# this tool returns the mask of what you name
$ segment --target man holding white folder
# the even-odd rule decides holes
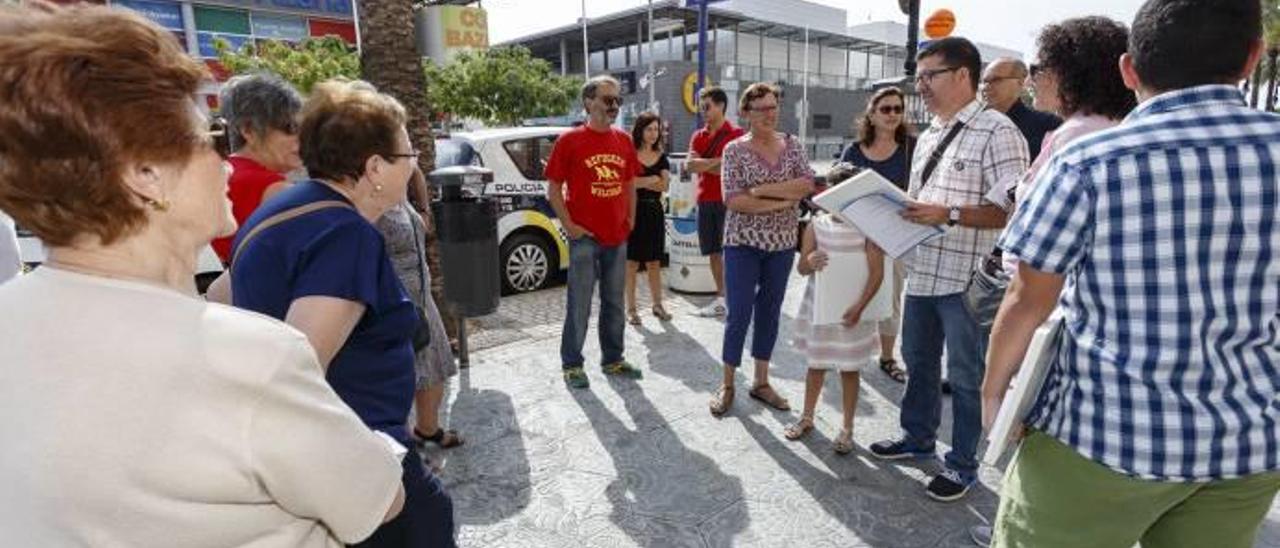
[[[983,391],[984,420],[990,425],[1035,330],[1060,300],[1066,319],[1061,343],[1035,405],[1024,421],[1028,432],[1005,476],[992,546],[1069,546],[1169,548],[1250,548],[1280,486],[1280,211],[1280,117],[1248,108],[1237,84],[1253,72],[1263,51],[1261,6],[1257,0],[1148,0],[1137,13],[1120,67],[1126,86],[1136,92],[1140,105],[1118,126],[1077,140],[1054,156],[1001,239],[1001,247],[1019,257],[1019,268],[995,322]]]
[[[976,99],[981,60],[977,48],[964,38],[947,38],[933,42],[920,53],[916,88],[935,118],[919,139],[912,165],[909,195],[913,200],[901,216],[917,224],[949,227],[944,235],[922,243],[906,256],[908,276],[902,322],[902,354],[910,374],[901,407],[902,438],[872,444],[871,453],[881,459],[933,458],[941,414],[941,359],[945,343],[953,394],[952,449],[945,457],[946,470],[932,479],[925,492],[936,501],[960,500],[976,480],[978,462],[976,454],[981,434],[979,387],[983,374],[980,329],[964,307],[961,296],[973,271],[993,247],[1007,216],[1003,209],[983,199],[992,187],[1004,187],[1021,176],[1028,166],[1027,146],[1018,128],[1004,114],[986,108]]]

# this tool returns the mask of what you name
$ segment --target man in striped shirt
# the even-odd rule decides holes
[[[1249,548],[1280,486],[1280,156],[1280,117],[1247,109],[1236,84],[1253,72],[1263,49],[1259,0],[1148,0],[1132,26],[1128,53],[1119,60],[1126,84],[1142,103],[1120,126],[1085,137],[1059,153],[1037,181],[1000,244],[1021,259],[1019,269],[995,323],[983,387],[984,422],[989,425],[1034,332],[1061,298],[1066,328],[1057,360],[1027,421],[1028,434],[1006,475],[993,546],[1109,546]]]
[[[1005,210],[984,199],[992,188],[1006,188],[1028,169],[1028,153],[1025,140],[1015,124],[1001,113],[986,108],[977,98],[981,61],[978,49],[965,38],[951,37],[933,42],[920,53],[916,88],[935,118],[918,140],[910,175],[909,194],[913,201],[903,212],[903,217],[914,223],[949,227],[943,236],[921,244],[906,257],[908,269],[902,323],[902,354],[910,374],[901,407],[902,438],[874,443],[869,450],[880,459],[933,458],[942,408],[941,361],[945,343],[949,376],[954,390],[952,405],[952,449],[944,456],[946,469],[929,482],[925,493],[935,500],[947,502],[961,499],[977,479],[976,451],[982,434],[979,388],[983,374],[981,329],[963,306],[962,295],[973,271],[991,250],[1006,220]]]

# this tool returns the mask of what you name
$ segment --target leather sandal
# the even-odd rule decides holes
[[[771,407],[780,411],[788,411],[791,409],[787,400],[781,396],[768,384],[764,384],[753,387],[748,394],[752,398],[758,400]]]
[[[793,441],[800,440],[809,434],[814,428],[813,415],[802,415],[798,421],[787,427],[784,433],[786,439]]]

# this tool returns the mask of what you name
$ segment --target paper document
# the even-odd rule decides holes
[[[829,253],[828,266],[814,274],[813,325],[840,324],[847,309],[860,301],[869,277],[869,270],[865,253]],[[892,313],[892,299],[894,294],[892,268],[892,260],[886,257],[882,284],[863,312],[859,321],[879,321],[889,318]]]
[[[945,230],[941,227],[913,223],[902,218],[901,214],[909,201],[908,195],[873,170],[865,170],[813,198],[812,202],[819,207],[856,226],[891,257],[897,260],[921,243],[944,234]]]
[[[1038,397],[1049,370],[1056,360],[1064,328],[1064,320],[1054,319],[1036,330],[1019,370],[1012,379],[1003,399],[988,436],[989,443],[983,457],[983,461],[994,467],[1000,458],[1013,444],[1009,437],[1024,421]]]

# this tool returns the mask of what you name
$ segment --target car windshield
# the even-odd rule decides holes
[[[473,165],[476,161],[476,154],[474,148],[464,140],[452,138],[444,138],[435,140],[435,169],[448,167]]]

